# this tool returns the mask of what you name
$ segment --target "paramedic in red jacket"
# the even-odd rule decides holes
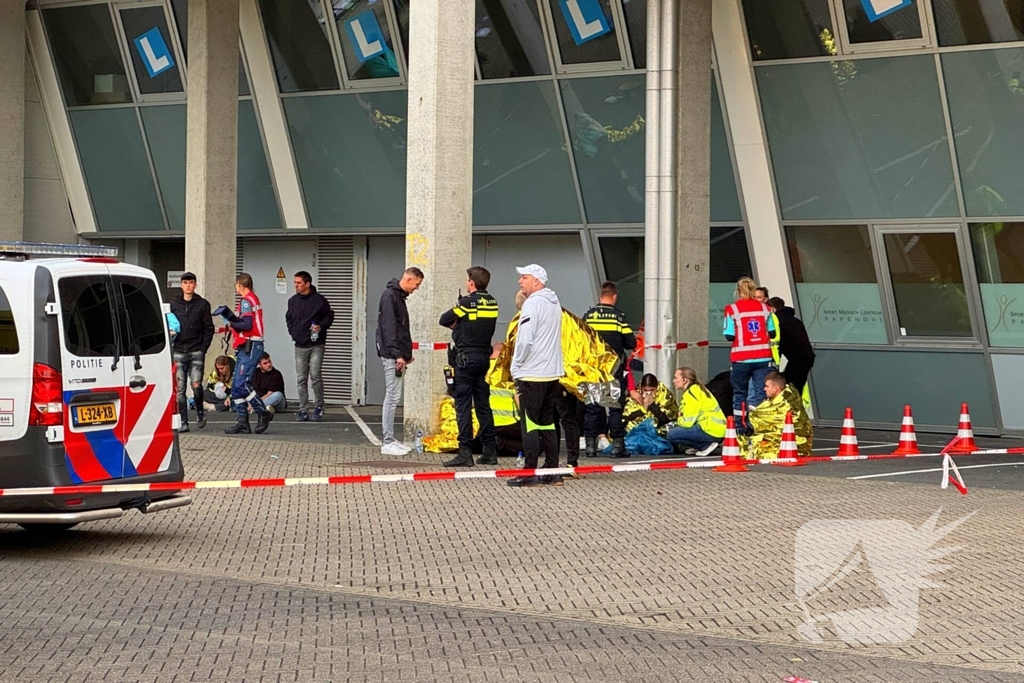
[[[743,277],[736,283],[737,300],[725,308],[723,332],[726,339],[732,342],[731,357],[731,382],[733,389],[733,413],[738,433],[749,431],[744,420],[744,403],[748,411],[765,400],[764,385],[766,376],[775,368],[771,341],[777,335],[769,306],[756,300],[756,284],[751,278]]]
[[[250,274],[242,273],[236,277],[235,291],[240,297],[235,316],[227,317],[232,336],[232,343],[236,356],[236,364],[231,393],[232,402],[237,418],[236,424],[226,429],[225,434],[246,434],[251,433],[247,409],[250,405],[262,422],[266,408],[252,386],[252,379],[258,363],[264,351],[264,331],[262,305],[252,288],[253,282]]]

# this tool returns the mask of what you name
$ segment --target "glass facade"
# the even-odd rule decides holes
[[[44,10],[43,16],[57,74],[67,106],[125,103],[133,100],[131,90],[108,5],[89,5]]]

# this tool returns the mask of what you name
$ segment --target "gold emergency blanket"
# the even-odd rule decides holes
[[[743,452],[749,458],[768,460],[777,459],[781,441],[781,436],[787,412],[792,412],[798,452],[802,456],[806,457],[811,455],[813,443],[813,429],[800,397],[791,386],[787,386],[784,391],[773,399],[767,399],[751,411],[748,415],[748,419],[755,433],[748,437],[739,437],[739,442]]]
[[[672,392],[664,383],[659,383],[650,407],[645,407],[630,397],[624,406],[623,419],[625,423],[625,431],[628,433],[645,420],[650,418],[654,419],[659,434],[664,436],[668,428],[674,423],[678,416],[679,408]],[[660,420],[652,409],[656,406],[667,421]]]
[[[440,403],[440,422],[437,434],[423,437],[424,451],[434,453],[458,451],[458,430],[454,400],[450,397],[444,397]],[[474,410],[472,416],[474,437],[478,432],[480,427]]]
[[[561,340],[565,375],[561,380],[562,386],[581,400],[585,400],[588,392],[580,385],[612,382],[619,359],[607,344],[581,319],[562,308],[562,331]],[[519,317],[518,313],[509,324],[504,348],[487,378],[490,385],[495,386],[512,382],[510,371]]]

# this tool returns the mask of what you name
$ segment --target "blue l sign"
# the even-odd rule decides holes
[[[158,27],[155,27],[135,38],[134,44],[148,73],[151,78],[173,67],[174,63],[173,57],[164,40]]]
[[[611,32],[611,27],[600,5],[599,0],[559,0],[559,4],[575,43],[579,45]]]
[[[874,22],[890,14],[913,4],[913,0],[861,0],[863,6],[870,22]]]
[[[345,27],[353,45],[356,56],[361,63],[379,55],[385,52],[386,48],[385,39],[373,11],[366,11],[346,22]]]

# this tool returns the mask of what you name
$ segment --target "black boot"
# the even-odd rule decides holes
[[[236,423],[230,427],[226,428],[224,431],[225,434],[250,434],[251,432],[248,415],[238,417]]]
[[[612,448],[610,457],[615,458],[626,458],[630,457],[625,447],[624,438],[622,437],[612,439]]]
[[[257,415],[257,425],[254,430],[256,434],[263,434],[267,429],[271,420],[273,419],[274,414],[270,408],[265,411]]]
[[[197,425],[200,430],[205,429],[206,425],[205,412],[203,411],[197,411]]]
[[[449,467],[471,467],[474,465],[474,461],[471,449],[460,447],[458,455],[452,459],[443,463],[444,466]]]
[[[585,456],[591,458],[597,456],[597,437],[585,437]]]
[[[477,464],[486,465],[497,465],[499,461],[498,460],[496,448],[493,446],[483,446],[483,455],[477,460]]]

